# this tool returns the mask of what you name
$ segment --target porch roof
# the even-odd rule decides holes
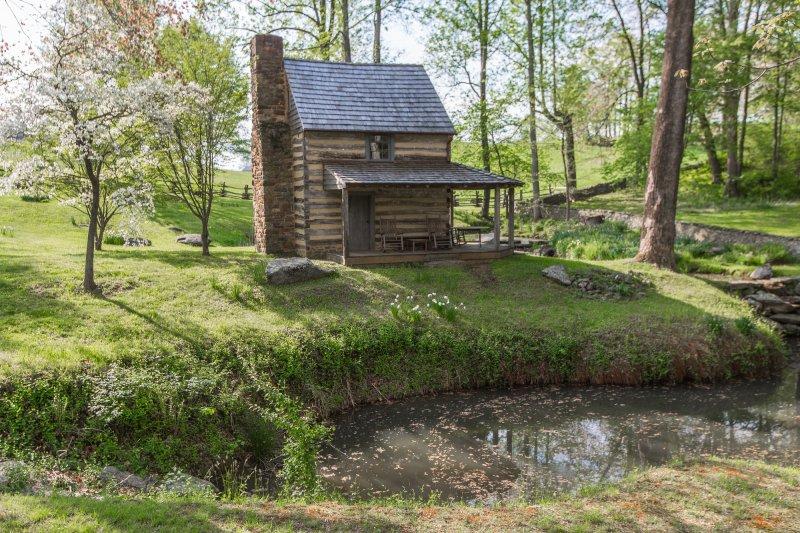
[[[441,186],[459,188],[472,188],[499,187],[504,188],[521,186],[522,182],[482,170],[444,160],[424,159],[411,160],[380,161],[362,160],[340,160],[324,162],[324,188],[329,190],[342,189],[353,186]]]

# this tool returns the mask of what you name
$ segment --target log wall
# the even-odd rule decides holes
[[[323,175],[323,161],[329,159],[365,159],[365,134],[355,133],[321,132],[308,131],[295,136],[300,147],[294,152],[295,162],[295,202],[296,226],[295,237],[298,244],[298,252],[313,258],[323,258],[330,254],[342,254],[342,223],[341,190],[324,190]],[[406,188],[374,189],[376,217],[392,216],[396,218],[402,231],[425,231],[425,216],[448,216],[448,191],[443,188],[418,189]],[[432,158],[449,159],[450,135],[394,134],[395,159],[411,158],[415,159]],[[298,166],[298,156],[302,152],[304,164]],[[299,173],[301,167],[304,177]]]

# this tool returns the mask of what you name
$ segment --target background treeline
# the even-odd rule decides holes
[[[203,6],[228,30],[237,32],[243,39],[255,32],[273,31],[284,35],[293,56],[342,61],[391,61],[383,37],[392,26],[406,28],[411,39],[424,38],[426,65],[444,91],[444,99],[456,120],[460,138],[453,155],[463,162],[525,180],[530,185],[580,187],[605,179],[625,177],[634,185],[644,186],[661,71],[666,13],[666,1],[622,0],[445,0],[434,2],[415,0],[277,0],[270,2],[227,0]],[[694,58],[686,140],[689,156],[708,173],[705,178],[717,187],[719,196],[785,199],[800,196],[798,64],[800,44],[800,12],[794,0],[699,0],[696,9]],[[591,150],[603,153],[603,157],[586,157]]]

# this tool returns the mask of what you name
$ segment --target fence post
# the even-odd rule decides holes
[[[244,187],[244,191],[241,198],[247,200],[250,199],[249,189],[249,185],[245,184]]]
[[[477,191],[475,191],[475,196],[474,203],[477,208],[480,204],[479,196],[479,192]]]
[[[221,197],[225,197],[227,193],[226,192],[226,184],[224,181],[222,184],[220,195]]]

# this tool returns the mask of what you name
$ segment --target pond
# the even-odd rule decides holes
[[[600,387],[588,388],[528,388],[497,392],[479,391],[417,398],[392,404],[361,407],[334,420],[337,428],[332,444],[325,448],[319,469],[328,486],[354,497],[380,497],[400,494],[425,498],[436,493],[440,498],[477,502],[489,502],[507,499],[535,499],[578,489],[585,485],[617,480],[636,469],[663,464],[675,459],[712,455],[759,459],[780,464],[800,465],[800,363],[796,359],[777,380],[718,385],[645,388]]]

